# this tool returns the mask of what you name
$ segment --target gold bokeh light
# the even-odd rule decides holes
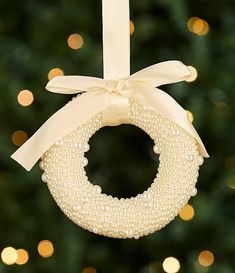
[[[27,133],[22,130],[19,130],[15,131],[12,135],[12,142],[17,146],[21,146],[28,138]]]
[[[196,80],[198,76],[198,73],[196,68],[192,66],[188,66],[188,68],[191,73],[191,75],[184,81],[188,82],[192,82]]]
[[[191,32],[195,33],[197,35],[202,36],[207,35],[210,29],[209,25],[207,21],[198,17],[192,17],[188,20],[187,24],[188,30]]]
[[[83,269],[82,273],[97,273],[97,270],[93,267],[87,267]]]
[[[39,255],[43,257],[44,258],[48,258],[52,256],[54,252],[54,248],[52,242],[48,240],[44,240],[40,241],[37,248],[38,248],[38,251]]]
[[[7,265],[12,265],[16,263],[18,257],[17,252],[17,250],[15,248],[11,247],[6,247],[6,249],[5,247],[1,253],[1,258],[4,264],[5,263]]]
[[[187,110],[187,115],[188,119],[192,124],[194,120],[194,118],[193,113],[191,111]]]
[[[50,80],[57,76],[62,76],[64,75],[64,71],[60,68],[57,67],[53,68],[48,72],[48,80]]]
[[[194,209],[191,205],[187,204],[181,209],[181,211],[179,213],[180,218],[185,221],[189,221],[192,220],[195,214]]]
[[[198,17],[191,17],[187,22],[187,27],[189,31],[193,32],[193,26],[195,22],[195,21],[199,19]]]
[[[174,257],[167,257],[164,261],[162,266],[163,266],[164,271],[168,273],[175,273],[179,271],[180,269],[180,262]]]
[[[131,20],[130,21],[130,35],[134,35],[133,34],[135,30],[134,22]]]
[[[26,106],[27,106],[31,105],[34,99],[33,93],[29,90],[21,90],[18,95],[17,98],[19,104],[25,107]]]
[[[205,267],[211,266],[214,262],[214,256],[212,252],[208,250],[205,250],[201,252],[200,253],[198,257],[198,261],[200,264],[201,265]]]
[[[84,42],[83,37],[79,34],[72,34],[68,37],[67,42],[69,47],[76,50],[76,49],[80,49],[83,46]]]
[[[23,265],[27,263],[29,259],[29,256],[27,251],[23,249],[18,249],[17,252],[17,257],[16,264],[21,265]]]

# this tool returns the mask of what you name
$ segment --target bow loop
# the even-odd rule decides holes
[[[167,84],[175,83],[183,81],[187,79],[191,74],[191,73],[187,66],[182,63],[182,62],[174,60],[170,61],[168,61],[155,64],[141,70],[131,75],[131,79],[135,81],[147,84],[156,87]]]
[[[94,87],[95,88],[105,88],[105,82],[103,79],[94,77],[84,76],[58,76],[50,80],[46,86],[46,89],[51,92],[57,93],[68,94],[76,94],[81,93],[90,89]]]

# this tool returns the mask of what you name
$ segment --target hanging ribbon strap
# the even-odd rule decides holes
[[[115,31],[113,34],[105,27],[110,21],[110,26],[119,32],[118,37],[121,38],[121,31],[113,27],[118,23],[116,15],[113,8],[120,11],[120,7],[129,9],[126,5],[129,0],[103,0],[103,22],[105,23],[103,36],[104,42],[104,65],[105,79],[81,76],[59,76],[54,78],[47,84],[46,89],[52,92],[67,94],[80,94],[48,119],[35,134],[12,155],[12,158],[21,164],[26,170],[30,170],[41,156],[53,145],[58,141],[99,113],[103,113],[103,121],[104,125],[113,126],[125,123],[129,123],[129,98],[176,123],[188,132],[196,141],[198,145],[199,152],[201,156],[208,157],[208,154],[200,138],[188,118],[187,113],[171,96],[156,87],[166,84],[174,83],[186,80],[191,74],[188,68],[182,63],[178,61],[170,61],[164,62],[150,66],[129,76],[129,61],[128,37],[125,41],[124,51],[118,54],[117,50],[123,49],[117,45],[115,50],[111,52],[111,45],[115,46],[114,39]],[[126,9],[123,14],[123,20],[127,20]],[[129,32],[129,16],[128,18],[128,30]],[[110,2],[116,4],[111,6]],[[126,28],[127,24],[122,24]]]
[[[103,57],[104,75],[104,79],[114,79],[114,80],[128,77],[130,74],[130,39],[129,6],[129,0],[102,0],[103,29]]]

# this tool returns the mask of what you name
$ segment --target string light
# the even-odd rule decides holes
[[[21,146],[28,138],[27,133],[22,130],[19,130],[15,131],[12,135],[12,142],[17,146]]]
[[[185,221],[189,221],[192,220],[193,216],[194,218],[195,211],[194,213],[194,209],[191,205],[187,204],[181,209],[181,211],[179,213],[180,218]]]
[[[194,120],[194,118],[193,113],[191,111],[187,110],[187,115],[188,119],[192,124]]]
[[[38,247],[38,251],[39,255],[43,257],[44,258],[48,258],[52,256],[54,252],[54,248],[52,242],[48,240],[43,240],[39,242]]]
[[[188,82],[192,82],[196,80],[198,76],[198,73],[196,68],[192,66],[188,66],[189,71],[190,69],[191,75],[184,81]]]
[[[164,260],[163,264],[163,268],[165,272],[170,273],[175,273],[179,271],[180,269],[180,263],[176,258],[172,257],[168,257]]]
[[[211,266],[214,262],[214,256],[212,252],[208,250],[205,250],[201,252],[200,253],[198,257],[198,261],[200,264],[201,265],[205,267]]]
[[[134,35],[133,34],[135,30],[135,27],[133,22],[134,21],[130,20],[130,35]]]
[[[18,95],[17,98],[19,104],[25,107],[26,106],[27,106],[31,105],[34,99],[33,93],[31,91],[27,90],[21,90]]]
[[[5,263],[7,265],[12,265],[16,263],[18,257],[16,249],[12,247],[6,247],[6,249],[5,247],[1,253],[1,258],[4,264]]]
[[[64,71],[60,68],[56,67],[57,68],[52,68],[48,73],[48,80],[50,80],[57,76],[62,76],[64,75]]]
[[[205,20],[198,17],[192,17],[188,20],[187,24],[188,30],[200,36],[204,36],[204,35],[208,34],[210,28],[208,22]]]
[[[93,267],[87,267],[83,269],[82,273],[97,273],[97,270]]]
[[[16,264],[21,265],[23,265],[27,263],[29,259],[29,256],[27,251],[23,249],[18,249],[17,252],[17,257]]]
[[[67,42],[69,47],[73,49],[79,49],[83,46],[84,42],[83,37],[81,35],[77,34],[72,34],[68,37]]]

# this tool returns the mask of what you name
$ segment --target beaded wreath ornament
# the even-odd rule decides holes
[[[82,76],[59,76],[53,79],[47,84],[46,89],[52,92],[78,95],[49,119],[32,137],[13,154],[12,158],[21,164],[25,169],[30,170],[41,157],[40,167],[43,171],[42,180],[46,182],[51,193],[60,208],[72,221],[85,229],[98,234],[116,238],[138,238],[159,230],[172,221],[189,199],[197,193],[195,186],[197,182],[199,167],[203,162],[203,157],[209,157],[200,138],[188,118],[187,113],[172,97],[156,87],[166,84],[178,82],[186,80],[191,74],[187,66],[178,61],[169,61],[153,65],[130,75],[129,56],[130,52],[129,17],[129,0],[103,0],[103,36],[104,58],[104,79]],[[121,199],[104,194],[100,186],[90,183],[84,169],[88,162],[84,155],[89,149],[89,139],[96,131],[105,126],[116,126],[124,123],[137,126],[146,132],[154,141],[153,151],[159,155],[159,162],[158,172],[151,186],[141,194],[131,198]]]

